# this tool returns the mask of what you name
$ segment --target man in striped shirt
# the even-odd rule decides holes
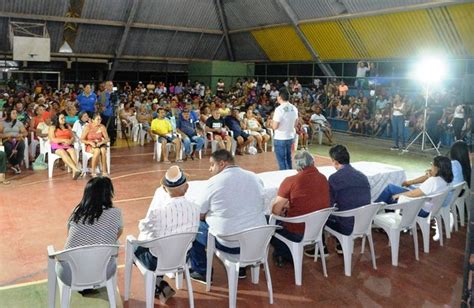
[[[187,200],[184,196],[188,188],[185,175],[178,166],[172,166],[167,171],[161,182],[164,189],[170,197],[160,203],[152,201],[146,217],[139,222],[139,228],[140,232],[138,240],[148,240],[178,233],[187,232],[196,232],[199,226],[200,212],[199,206]],[[155,297],[159,297],[161,302],[165,303],[167,299],[173,296],[176,293],[162,277],[157,277],[155,292]],[[150,252],[148,248],[141,247],[137,247],[135,254],[148,269],[154,271],[157,265],[157,258]]]

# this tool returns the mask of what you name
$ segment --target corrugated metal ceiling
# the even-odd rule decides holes
[[[425,3],[436,2],[432,0],[392,0],[388,1],[378,0],[339,0],[342,2],[349,13],[365,12],[398,7],[405,7],[405,6],[421,4]]]
[[[223,2],[223,6],[227,20],[227,23],[230,30],[237,29],[283,23],[289,23],[290,21],[282,8],[277,3],[277,1],[271,0],[260,0],[256,1],[252,0],[229,0]]]
[[[81,18],[99,19],[108,20],[123,21],[127,20],[131,5],[131,0],[113,0],[112,4],[110,0],[85,0],[84,3],[81,14]]]
[[[265,53],[260,47],[254,37],[248,32],[241,32],[243,33],[238,33],[230,35],[231,44],[233,49],[235,58],[242,60],[269,60]]]
[[[69,0],[0,0],[0,12],[10,12],[28,14],[48,15],[55,16],[64,16],[68,6]]]
[[[105,26],[89,25],[81,24],[78,29],[77,35],[73,49],[75,53],[106,54],[113,54],[118,46],[123,30],[122,28],[117,27]]]

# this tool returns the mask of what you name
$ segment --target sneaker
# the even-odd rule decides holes
[[[190,278],[195,281],[204,284],[206,284],[206,276],[199,273],[195,271],[192,271],[190,274]],[[211,280],[212,282],[212,277]]]
[[[391,150],[395,151],[401,149],[397,146],[394,146],[390,148]]]
[[[168,283],[166,281],[162,280],[159,285],[159,286],[156,287],[155,292],[155,297],[158,297],[161,303],[161,304],[165,304],[168,299],[172,297],[176,294],[176,291],[170,287]]]
[[[239,279],[243,279],[247,277],[246,273],[246,269],[245,267],[241,267],[240,269],[239,267]]]
[[[310,257],[314,258],[315,254],[315,250],[314,245],[312,248],[306,249],[304,251],[304,255]],[[324,246],[324,257],[329,257],[329,254],[328,250],[326,246]],[[320,251],[317,252],[320,254]]]
[[[286,263],[285,259],[281,256],[273,256],[274,261],[276,266],[280,268],[282,268],[285,264]]]
[[[343,253],[342,247],[339,242],[338,244],[337,242],[336,249],[337,254],[338,254],[342,255]]]

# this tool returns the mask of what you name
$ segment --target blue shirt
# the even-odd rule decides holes
[[[242,130],[240,125],[240,121],[235,118],[236,117],[230,116],[226,116],[224,120],[225,125],[231,130],[233,131],[235,136],[239,136],[240,135]]]
[[[371,198],[370,185],[366,176],[361,172],[355,169],[349,164],[347,164],[330,176],[328,180],[330,191],[330,206],[336,206],[339,211],[344,211],[354,209],[371,203]],[[354,221],[354,217],[332,217],[337,221],[339,226],[338,231],[344,234],[349,234],[352,232]]]
[[[195,125],[191,118],[188,120],[180,119],[177,124],[177,128],[180,130],[189,137],[192,137],[196,135],[195,129]]]
[[[95,104],[97,100],[97,97],[95,93],[91,92],[89,96],[86,96],[84,92],[77,97],[77,101],[79,102],[79,111],[84,111],[92,113],[96,112],[95,111]]]
[[[451,187],[464,181],[464,179],[462,171],[462,167],[458,160],[451,160],[453,179],[451,183],[450,184]],[[453,196],[452,197],[452,192],[450,191],[447,196],[442,206],[443,207],[448,206],[452,200]]]
[[[111,117],[113,114],[113,112],[111,100],[111,93],[106,91],[101,94],[99,102],[105,107],[105,109],[101,114],[104,116]]]

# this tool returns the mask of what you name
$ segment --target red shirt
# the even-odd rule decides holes
[[[329,207],[329,185],[325,176],[318,171],[316,167],[312,166],[304,169],[293,176],[290,176],[284,179],[278,190],[278,196],[289,200],[290,206],[287,212],[287,217],[292,217],[304,215],[315,211]],[[284,227],[289,231],[293,233],[302,234],[304,233],[304,224],[284,223]]]

